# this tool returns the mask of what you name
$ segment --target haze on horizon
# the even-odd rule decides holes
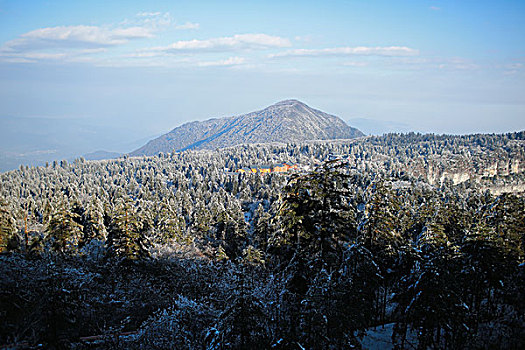
[[[32,1],[0,0],[0,160],[6,155],[48,154],[59,159],[103,149],[127,153],[149,138],[164,133],[185,122],[248,113],[288,98],[298,99],[317,109],[338,116],[366,132],[411,131],[457,134],[511,132],[525,129],[525,3],[521,1],[449,1],[443,0],[393,1],[268,1],[260,4],[235,1],[114,1],[110,2]]]

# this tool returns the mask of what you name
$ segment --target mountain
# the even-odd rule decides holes
[[[99,160],[114,159],[119,157],[122,155],[121,153],[108,151],[103,150],[99,150],[94,152],[88,153],[83,156],[86,160]]]
[[[168,133],[150,141],[144,146],[134,151],[130,155],[134,156],[143,155],[152,155],[162,152],[180,151],[190,149],[213,149],[250,143],[285,142],[297,142],[309,140],[348,139],[365,135],[360,131],[349,126],[341,119],[337,117],[312,108],[297,100],[284,100],[262,110],[238,116],[212,119],[187,123],[174,129]]]

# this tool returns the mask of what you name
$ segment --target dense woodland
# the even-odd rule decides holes
[[[412,134],[396,134],[345,141],[249,145],[210,151],[186,151],[147,157],[126,157],[115,160],[60,162],[0,174],[0,345],[17,348],[214,349],[358,349],[368,330],[393,323],[392,345],[400,349],[426,348],[521,349],[525,347],[525,201],[523,194],[525,159],[525,132],[502,135],[443,136]],[[236,169],[255,164],[274,164],[285,162],[299,164],[299,170],[290,173],[260,174],[235,173]]]

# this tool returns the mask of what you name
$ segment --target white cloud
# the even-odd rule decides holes
[[[178,68],[212,68],[216,67],[219,68],[224,67],[239,68],[252,67],[247,64],[247,60],[243,57],[235,56],[223,59],[213,60],[200,60],[198,57],[192,56],[157,55],[153,56],[148,54],[145,56],[141,54],[134,54],[100,60],[93,63],[97,66],[110,67],[155,67]]]
[[[198,23],[186,22],[186,23],[178,25],[175,25],[175,29],[184,30],[186,30],[199,29],[200,25]]]
[[[156,12],[142,12],[137,14],[131,20],[125,20],[118,24],[101,26],[85,25],[57,26],[36,29],[25,33],[14,39],[4,43],[0,48],[0,54],[5,57],[8,53],[21,55],[30,52],[50,50],[72,50],[100,48],[123,45],[133,40],[153,38],[155,34],[168,28],[177,29],[197,29],[200,24],[189,22],[175,26],[170,13]]]
[[[137,27],[117,28],[111,29],[103,27],[78,25],[79,26],[63,26],[43,28],[28,32],[13,40],[7,42],[0,48],[0,52],[22,52],[43,50],[50,49],[63,49],[96,48],[120,45],[124,44],[133,39],[151,38],[154,35],[150,29],[142,27]]]
[[[448,71],[471,71],[483,69],[493,69],[498,68],[497,65],[487,64],[481,64],[466,58],[456,57],[422,57],[419,56],[415,57],[392,57],[387,60],[382,61],[383,66],[393,69],[398,69],[414,71],[430,70],[435,71],[439,70]]]
[[[314,41],[314,36],[310,35],[307,35],[303,36],[296,36],[293,38],[297,41],[303,42],[306,43],[310,43]]]
[[[434,11],[438,11],[442,9],[441,8],[436,6],[430,6],[430,9]]]
[[[161,12],[140,12],[135,15],[138,17],[155,17],[163,15],[163,13]]]
[[[355,67],[363,67],[368,66],[368,62],[348,61],[350,62],[344,62],[343,64],[344,66]]]
[[[164,57],[168,56],[167,54],[163,52],[149,51],[141,51],[134,53],[130,53],[124,56],[127,58],[149,58],[160,57]]]
[[[15,57],[7,56],[9,57],[3,57],[3,55],[1,53],[0,56],[2,62],[11,63],[34,63],[35,61],[30,59]]]
[[[419,54],[419,50],[403,46],[373,47],[358,46],[360,47],[342,47],[318,49],[295,49],[268,55],[269,58],[290,57],[326,56],[346,56],[353,55],[376,56],[414,56]]]
[[[246,60],[242,57],[230,57],[230,58],[223,60],[214,61],[202,62],[197,62],[197,65],[201,67],[222,66],[232,66],[244,64]]]
[[[36,62],[41,60],[48,61],[52,60],[59,61],[93,61],[94,57],[89,55],[105,51],[113,47],[122,46],[137,40],[154,38],[159,32],[169,29],[195,29],[199,27],[198,23],[187,22],[177,26],[169,13],[157,12],[142,12],[137,14],[131,19],[127,19],[117,24],[99,26],[87,25],[56,26],[36,29],[22,34],[0,46],[0,60],[7,62]],[[88,55],[80,59],[81,55]]]
[[[169,12],[140,12],[135,15],[135,18],[126,20],[121,24],[128,25],[136,25],[146,27],[156,31],[159,30],[163,30],[171,28],[178,30],[192,30],[199,29],[200,26],[199,23],[187,22],[179,24],[175,22],[173,18]]]
[[[154,36],[151,29],[137,26],[138,27],[119,28],[115,29],[110,33],[114,36],[118,38],[121,37],[126,39],[149,38],[153,37]]]
[[[32,60],[30,59],[39,60],[52,60],[63,59],[68,55],[65,53],[29,53],[22,56],[21,58],[27,59]]]
[[[151,37],[152,33],[149,29],[141,27],[134,27],[110,29],[94,26],[89,26],[80,25],[76,26],[61,26],[38,29],[21,35],[21,38],[37,40],[62,41],[66,42],[71,41],[93,43],[103,45],[115,45],[120,44],[129,39]]]
[[[146,50],[157,51],[171,52],[192,51],[225,51],[241,49],[257,49],[280,48],[292,46],[289,39],[265,34],[238,34],[233,36],[207,39],[203,40],[197,40],[179,41],[167,46],[150,48]]]
[[[443,60],[444,61],[439,64],[439,69],[443,69],[464,70],[475,70],[483,67],[480,66],[480,65],[469,60],[462,58],[456,57],[454,58],[450,58]]]
[[[90,62],[94,60],[92,55],[105,52],[108,50],[104,48],[95,48],[93,49],[88,49],[66,50],[47,52],[38,51],[16,52],[4,52],[0,50],[0,60],[5,62],[32,63],[40,61],[57,61],[80,62]]]
[[[174,21],[170,13],[168,12],[141,12],[137,14],[136,13],[135,18],[123,20],[122,25],[126,25],[137,26],[148,28],[154,31],[157,31],[166,29],[173,25]]]

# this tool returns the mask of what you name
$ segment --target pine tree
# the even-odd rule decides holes
[[[421,253],[416,258],[416,262],[408,275],[400,281],[399,291],[393,301],[397,303],[397,312],[402,316],[395,328],[393,338],[396,345],[402,348],[405,346],[406,334],[409,325],[413,330],[417,330],[418,340],[418,348],[462,348],[468,340],[467,315],[468,309],[464,301],[463,288],[458,279],[462,266],[461,261],[461,256],[456,247],[446,240],[442,239],[443,235],[439,225],[431,225],[432,229],[426,227],[419,239],[419,246]]]
[[[246,264],[253,265],[257,266],[262,265],[265,263],[263,254],[259,249],[255,248],[251,245],[248,246],[248,247],[243,250],[242,257],[242,261]]]
[[[248,288],[247,281],[245,277],[246,271],[241,270],[236,272],[236,277],[231,295],[228,301],[226,308],[219,317],[219,322],[209,334],[208,345],[207,349],[211,350],[220,349],[262,349],[269,348],[270,344],[267,323],[267,317],[262,303]]]
[[[137,215],[131,199],[127,198],[120,201],[113,214],[108,230],[107,246],[110,256],[122,258],[129,260],[134,260],[142,258],[149,257],[149,252],[147,248],[148,242],[144,234],[144,229]]]
[[[503,280],[515,274],[518,263],[514,254],[509,254],[506,244],[501,239],[497,232],[497,228],[480,222],[475,228],[475,232],[469,232],[465,235],[464,240],[460,247],[462,255],[462,263],[464,267],[461,273],[461,279],[464,284],[465,296],[465,300],[474,316],[471,320],[473,329],[477,331],[479,323],[488,322],[495,317],[498,312],[498,300],[495,299],[504,292],[504,285]]]
[[[285,281],[284,285],[282,307],[285,315],[280,323],[286,338],[311,348],[324,348],[341,346],[340,340],[351,330],[347,319],[339,311],[349,301],[348,295],[342,291],[349,286],[341,275],[341,264],[343,264],[346,247],[356,240],[356,211],[353,205],[350,177],[344,173],[344,164],[329,162],[308,174],[293,177],[285,189],[278,215],[282,230],[272,238],[271,251],[279,255],[283,261],[279,266],[281,278]]]
[[[487,223],[494,228],[495,239],[499,241],[499,243],[506,253],[518,261],[524,262],[525,258],[525,201],[514,195],[508,194],[503,194],[492,202],[489,208],[486,219]]]
[[[209,235],[212,227],[214,225],[214,221],[209,211],[205,206],[203,202],[198,201],[195,206],[193,213],[193,220],[192,224],[196,231],[196,234],[201,237],[205,237]]]
[[[225,213],[224,232],[223,234],[226,254],[232,259],[235,259],[242,256],[243,250],[247,243],[247,226],[244,220],[244,214],[237,200],[233,200],[228,205]]]
[[[15,231],[15,225],[14,220],[9,210],[6,202],[2,199],[0,199],[0,253],[8,249],[10,241]]]
[[[104,210],[101,202],[96,198],[98,197],[94,197],[88,204],[86,209],[83,214],[82,220],[84,228],[83,233],[83,243],[85,244],[94,239],[104,240],[106,235],[104,221]]]
[[[80,216],[69,209],[65,203],[60,203],[53,213],[47,227],[47,233],[46,240],[51,241],[51,246],[54,251],[61,253],[76,253],[77,248],[82,235],[82,225],[78,223]]]
[[[160,236],[163,243],[176,242],[180,244],[185,243],[190,243],[190,238],[185,236],[185,223],[182,217],[178,215],[169,202],[163,201],[161,204],[159,209],[154,213],[153,225]]]
[[[254,242],[260,249],[264,251],[268,247],[268,243],[269,239],[273,232],[274,227],[271,222],[272,218],[271,213],[266,212],[261,204],[259,204],[254,214],[252,222],[254,226],[253,229]]]
[[[355,238],[355,211],[349,201],[349,177],[340,170],[341,166],[333,162],[325,164],[311,173],[304,175],[292,177],[285,189],[278,215],[280,220],[282,229],[280,233],[272,239],[274,246],[280,246],[289,247],[293,253],[303,255],[307,260],[316,261],[319,267],[325,264],[337,265],[342,257],[342,247],[344,242],[349,242]]]
[[[358,242],[371,253],[374,260],[380,268],[380,272],[382,277],[380,287],[375,291],[376,297],[376,304],[375,321],[381,323],[385,323],[387,302],[390,288],[396,275],[395,271],[398,254],[400,247],[405,243],[400,232],[400,220],[396,215],[399,211],[400,206],[395,193],[391,188],[391,186],[382,180],[373,181],[368,187],[368,191],[363,198],[363,209],[361,221],[358,227]]]

